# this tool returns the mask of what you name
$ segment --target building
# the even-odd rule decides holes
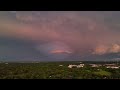
[[[117,66],[107,66],[106,68],[118,69],[120,68]]]
[[[64,65],[60,65],[58,66],[62,66]]]
[[[68,68],[78,67],[77,66],[77,65],[69,65]]]
[[[98,64],[88,64],[92,66],[90,67],[99,67],[103,65]]]
[[[107,67],[106,68],[118,69],[120,67],[116,64],[107,64],[103,65]]]
[[[84,64],[79,64],[81,65],[77,65],[77,69],[78,68],[84,67]]]
[[[81,65],[69,65],[68,68],[73,68],[74,67],[79,68],[84,67],[84,64],[79,64]]]

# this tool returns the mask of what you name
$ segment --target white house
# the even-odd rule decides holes
[[[81,65],[69,65],[68,68],[73,68],[74,67],[79,68],[84,67],[84,64],[79,64]]]
[[[120,67],[116,66],[107,66],[106,68],[118,69]]]
[[[77,65],[77,69],[78,68],[84,67],[84,64],[79,64],[81,65]]]
[[[77,65],[69,65],[68,68],[78,67],[77,66]]]
[[[61,67],[64,65],[59,65]]]
[[[92,68],[93,67],[99,67],[103,65],[98,64],[90,64]]]

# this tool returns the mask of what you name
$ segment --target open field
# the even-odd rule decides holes
[[[0,63],[0,79],[117,79],[115,78],[120,79],[120,71],[119,67],[118,69],[107,68],[104,66],[96,67],[92,67],[88,64],[95,63],[93,62],[82,62],[84,63],[84,67],[80,68],[74,68],[76,67],[70,68],[68,68],[68,65],[73,64],[79,65],[81,63],[77,62],[39,62],[35,63],[35,62],[33,63]],[[103,65],[104,63],[103,62],[99,63],[99,64]],[[118,64],[119,66],[119,63]]]

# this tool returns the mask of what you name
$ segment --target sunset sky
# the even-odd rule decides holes
[[[0,11],[0,60],[5,60],[12,61],[10,60],[19,61],[35,61],[33,60],[42,61],[50,61],[79,60],[83,59],[88,61],[90,57],[95,57],[99,58],[104,56],[106,58],[110,56],[108,55],[118,55],[114,58],[119,58],[120,56],[120,12],[118,11]]]

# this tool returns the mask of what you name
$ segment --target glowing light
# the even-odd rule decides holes
[[[50,52],[54,54],[57,53],[71,53],[73,52],[62,50],[54,50]]]

